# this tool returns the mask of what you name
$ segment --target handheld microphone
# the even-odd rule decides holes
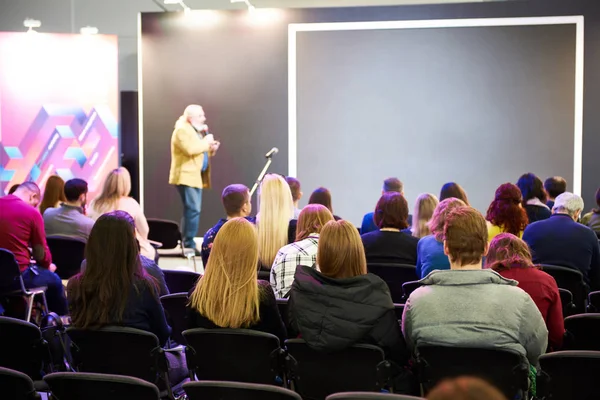
[[[270,158],[274,155],[278,153],[279,149],[275,147],[273,147],[265,156],[266,159]]]

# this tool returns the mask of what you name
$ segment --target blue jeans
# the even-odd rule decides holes
[[[187,248],[196,249],[196,245],[194,241],[194,238],[197,234],[199,226],[200,215],[202,199],[202,188],[196,188],[183,185],[177,185],[177,188],[182,200],[184,208],[183,224],[182,231],[183,229],[184,247]]]
[[[54,312],[61,316],[68,314],[67,300],[66,300],[64,288],[60,277],[47,269],[39,267],[30,267],[22,273],[23,280],[26,288],[31,288],[45,286],[47,287],[46,294],[46,298],[48,305],[49,311]],[[35,272],[31,270],[34,268]]]

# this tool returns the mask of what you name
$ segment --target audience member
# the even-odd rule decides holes
[[[432,218],[429,223],[429,227],[432,234],[420,239],[417,245],[417,252],[416,273],[419,278],[425,277],[434,270],[446,270],[450,269],[450,261],[444,251],[443,244],[443,231],[447,214],[455,208],[466,205],[462,200],[455,198],[448,198],[440,202],[434,211]]]
[[[256,219],[258,231],[258,243],[260,267],[266,270],[270,269],[280,248],[294,241],[296,234],[296,220],[292,220],[293,214],[293,202],[291,192],[289,186],[282,176],[275,174],[267,174],[264,178],[260,186],[259,201],[259,212]]]
[[[524,230],[528,223],[528,219],[526,211],[522,208],[522,198],[520,190],[516,185],[509,183],[505,183],[496,190],[494,199],[488,208],[486,217],[488,229],[488,241],[490,241],[497,235],[503,232],[507,232],[517,236],[522,237]]]
[[[214,241],[211,256],[205,269],[205,273],[191,293],[188,308],[188,328],[240,328],[256,330],[276,335],[283,344],[287,336],[286,330],[281,318],[272,289],[268,282],[256,279],[256,269],[258,258],[257,233],[252,223],[243,218],[233,218],[225,223]]]
[[[518,181],[517,184],[522,194],[523,202],[523,206],[525,209],[530,223],[549,218],[551,215],[551,209],[546,204],[547,196],[541,180],[534,173],[528,173],[521,176]]]
[[[426,345],[496,349],[515,352],[527,358],[532,365],[537,365],[538,359],[547,349],[548,333],[542,316],[530,296],[517,286],[516,281],[506,279],[490,269],[482,270],[482,258],[488,250],[486,221],[480,212],[470,207],[458,207],[447,215],[444,230],[444,250],[450,259],[451,271],[434,271],[421,281],[425,285],[412,293],[405,306],[402,322],[403,331],[408,347],[413,350]]]
[[[559,350],[562,346],[565,331],[563,319],[562,305],[557,284],[554,278],[533,264],[531,253],[529,248],[525,242],[512,234],[508,233],[501,233],[492,240],[485,261],[485,268],[491,268],[505,278],[517,281],[520,288],[530,295],[544,318],[549,334],[549,345],[554,350]]]
[[[152,246],[148,240],[149,228],[147,220],[139,204],[136,200],[129,196],[131,191],[131,178],[127,169],[121,167],[111,171],[106,178],[100,195],[91,202],[89,213],[90,217],[96,220],[103,214],[118,210],[124,211],[131,215],[135,220],[136,232],[136,236],[140,246],[140,251],[142,255],[156,261],[157,257],[156,249]]]
[[[414,237],[421,238],[430,235],[429,223],[436,208],[439,203],[439,201],[435,195],[427,193],[419,195],[416,201],[414,211],[414,215],[411,232]]]
[[[380,278],[367,272],[365,255],[358,231],[349,221],[329,221],[322,229],[318,246],[317,263],[319,270],[299,265],[291,290],[288,307],[291,327],[315,350],[329,352],[341,350],[358,343],[374,344],[382,348],[388,358],[402,365],[406,363],[408,356],[387,284]]]
[[[330,191],[326,188],[320,187],[314,190],[309,199],[308,204],[320,204],[324,206],[329,209],[333,216],[336,221],[342,218],[334,214],[333,215],[332,201],[332,197]]]
[[[595,233],[589,228],[576,222],[584,206],[582,198],[569,192],[565,192],[556,198],[552,216],[548,219],[531,224],[524,230],[523,239],[529,246],[532,252],[533,260],[536,264],[547,264],[572,268],[581,271],[587,284],[594,290],[600,290],[600,259],[598,239]]]
[[[600,238],[600,187],[596,192],[596,203],[599,207],[592,210],[592,211],[584,215],[581,221],[581,223],[587,226],[593,230]]]
[[[86,265],[83,271],[69,280],[67,292],[72,325],[79,329],[95,329],[113,325],[134,328],[150,332],[156,335],[161,345],[165,345],[171,333],[171,328],[167,323],[164,311],[159,299],[159,289],[156,280],[146,272],[142,265],[132,217],[128,213],[119,210],[106,213],[100,216],[93,227],[85,249]],[[181,360],[172,353],[167,353],[169,364],[169,375],[172,382],[181,381],[186,375],[185,360]]]
[[[93,220],[85,215],[85,208],[87,200],[88,186],[86,181],[79,179],[71,179],[66,182],[64,186],[65,200],[58,208],[48,208],[43,215],[45,228],[46,236],[62,237],[80,240],[86,242],[94,224]]]
[[[33,182],[25,182],[19,186],[14,193],[0,198],[0,247],[13,252],[19,267],[26,287],[47,287],[46,296],[49,310],[61,315],[66,315],[68,311],[62,282],[59,276],[55,274],[56,266],[52,264],[51,255],[46,242],[43,219],[36,208],[40,202],[40,188]],[[32,256],[35,261],[36,265],[30,265]],[[30,255],[30,246],[32,250]]]
[[[388,178],[384,181],[381,195],[390,192],[395,192],[404,195],[403,187],[403,183],[397,178],[391,177],[393,178]],[[374,212],[369,212],[364,216],[362,221],[360,233],[363,234],[378,230],[378,228],[374,221]],[[412,221],[409,214],[409,225],[411,225]]]
[[[296,241],[281,248],[278,253],[271,269],[270,282],[277,298],[286,298],[293,282],[296,268],[301,265],[309,267],[316,268],[316,259],[319,237],[322,227],[328,222],[334,219],[332,214],[325,206],[318,204],[309,204],[302,210],[298,219]]]
[[[547,179],[544,183],[544,187],[546,191],[548,198],[546,204],[551,210],[553,208],[556,197],[563,193],[567,191],[567,183],[565,179],[559,176],[555,176]]]
[[[8,194],[14,194],[14,193],[19,186],[19,184],[15,184],[11,186],[8,192]]]
[[[298,179],[288,176],[286,180],[290,188],[294,205],[294,219],[298,219],[301,211],[299,208],[299,201],[302,197],[303,193],[301,190],[301,185]]]
[[[468,198],[466,193],[462,187],[458,183],[452,182],[448,182],[442,186],[440,193],[439,202],[449,198],[456,198],[462,200],[468,207],[469,203]]]
[[[61,177],[56,175],[51,175],[48,179],[46,183],[44,192],[42,200],[40,206],[40,212],[42,216],[48,208],[55,208],[60,206],[60,204],[66,200],[64,192],[64,188],[65,182]]]
[[[361,236],[364,247],[365,256],[368,264],[375,263],[394,263],[416,265],[417,257],[417,244],[419,239],[413,236],[408,232],[401,232],[408,227],[407,216],[408,218],[408,205],[406,199],[400,193],[390,192],[382,195],[376,206],[374,217],[375,223],[380,229],[377,231],[366,233]]]
[[[251,222],[255,222],[254,218],[247,218],[250,214],[252,210],[251,200],[249,190],[245,185],[239,184],[234,184],[226,187],[222,192],[221,199],[227,217],[219,220],[216,225],[211,228],[205,233],[201,249],[201,253],[203,265],[206,266],[215,237],[223,225],[230,219],[240,217],[245,217]]]
[[[508,400],[498,389],[480,378],[465,376],[441,381],[428,395],[427,400]]]

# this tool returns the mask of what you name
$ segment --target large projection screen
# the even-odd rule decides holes
[[[383,179],[394,175],[402,179],[411,212],[418,193],[429,192],[438,195],[443,182],[456,181],[467,190],[471,204],[482,211],[486,210],[498,185],[507,182],[515,182],[522,173],[533,171],[542,178],[557,175],[567,177],[570,191],[581,192],[583,73],[583,17],[544,17],[503,19],[306,24],[291,24],[289,30],[289,173],[300,178],[305,194],[320,185],[331,189],[335,213],[359,225],[364,213],[372,210],[380,194]]]

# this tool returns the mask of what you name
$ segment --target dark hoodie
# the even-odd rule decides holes
[[[343,279],[328,278],[311,267],[298,266],[290,293],[289,304],[289,316],[292,329],[304,339],[311,348],[320,351],[332,351],[341,350],[358,343],[371,344],[381,347],[384,351],[387,358],[401,365],[405,364],[408,358],[408,352],[394,310],[394,306],[386,282],[372,274]]]

